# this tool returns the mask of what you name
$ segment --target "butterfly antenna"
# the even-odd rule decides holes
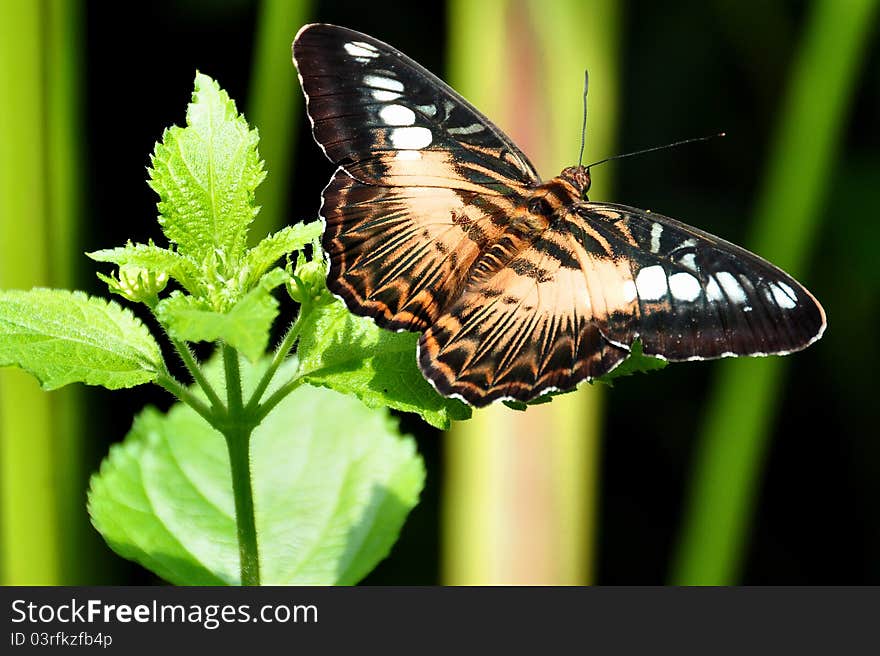
[[[585,167],[589,170],[592,167],[610,161],[670,148],[692,143],[707,141],[719,137],[727,136],[725,132],[721,132],[716,134],[700,137],[687,139],[660,146],[657,146],[628,153],[612,156],[593,163]]]
[[[585,133],[587,117],[587,98],[589,78],[588,76],[588,72],[585,68],[584,77],[583,104],[583,115],[580,150],[578,160],[578,166],[581,166],[585,145]]]

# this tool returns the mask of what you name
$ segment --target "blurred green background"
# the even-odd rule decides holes
[[[622,379],[612,389],[587,388],[523,414],[493,407],[442,436],[411,417],[401,418],[428,463],[428,486],[393,552],[365,582],[375,584],[491,583],[712,584],[880,584],[880,437],[876,417],[878,356],[872,340],[880,314],[880,216],[880,51],[876,0],[616,2],[609,0],[451,0],[444,2],[226,0],[108,4],[75,0],[0,0],[0,287],[64,286],[105,294],[82,252],[158,236],[154,195],[144,182],[148,155],[165,126],[182,122],[196,68],[218,79],[260,131],[269,174],[258,201],[265,207],[256,232],[316,216],[320,191],[333,169],[309,137],[289,44],[303,22],[321,20],[359,29],[390,43],[446,79],[513,136],[547,179],[576,161],[579,139],[583,68],[592,74],[586,160],[724,130],[726,138],[594,168],[592,198],[654,209],[751,248],[799,277],[825,305],[830,329],[818,344],[792,357],[673,365],[655,374]],[[157,582],[149,573],[112,555],[89,526],[84,507],[87,477],[144,403],[168,406],[164,392],[143,388],[119,392],[78,388],[44,395],[26,375],[0,371],[0,581],[4,584],[113,584]]]

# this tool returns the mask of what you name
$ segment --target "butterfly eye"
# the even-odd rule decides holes
[[[552,213],[552,211],[546,200],[542,196],[537,198],[532,198],[528,204],[528,211],[533,214],[544,215],[548,215]]]

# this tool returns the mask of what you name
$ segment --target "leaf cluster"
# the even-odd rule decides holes
[[[245,575],[230,458],[234,440],[244,440],[251,458],[245,466],[252,490],[262,583],[355,583],[388,552],[423,486],[424,470],[411,438],[401,435],[387,408],[417,413],[441,429],[470,413],[460,402],[439,397],[416,368],[414,335],[388,333],[348,312],[326,289],[323,255],[317,242],[323,226],[318,221],[287,226],[248,249],[248,227],[258,211],[253,193],[266,174],[257,149],[258,136],[216,82],[198,73],[185,127],[168,128],[152,154],[149,185],[158,193],[158,220],[168,245],[133,243],[88,254],[93,260],[117,266],[113,274],[98,273],[111,293],[147,308],[169,339],[194,383],[189,385],[174,376],[155,335],[135,313],[116,302],[65,290],[41,289],[0,291],[0,363],[29,370],[48,391],[76,381],[116,389],[150,383],[161,385],[180,399],[166,415],[149,407],[138,417],[124,442],[114,447],[90,486],[89,505],[93,523],[117,552],[141,563],[169,581],[184,584],[240,583]],[[285,296],[299,304],[299,314],[276,349],[266,353]],[[208,364],[197,363],[190,346],[198,341],[218,344],[217,356]]]

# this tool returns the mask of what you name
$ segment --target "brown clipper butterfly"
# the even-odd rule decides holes
[[[607,374],[627,357],[636,338],[646,354],[674,361],[753,355],[785,354],[802,349],[820,338],[826,325],[823,308],[801,284],[772,264],[738,246],[664,216],[621,205],[587,200],[591,174],[585,166],[568,167],[557,177],[543,183],[528,159],[504,133],[444,82],[394,48],[365,34],[326,23],[303,26],[293,42],[293,58],[306,99],[315,141],[338,168],[323,193],[320,213],[326,224],[322,244],[329,258],[328,288],[355,314],[371,317],[383,328],[421,332],[417,364],[439,392],[481,407],[499,399],[525,401]]]

